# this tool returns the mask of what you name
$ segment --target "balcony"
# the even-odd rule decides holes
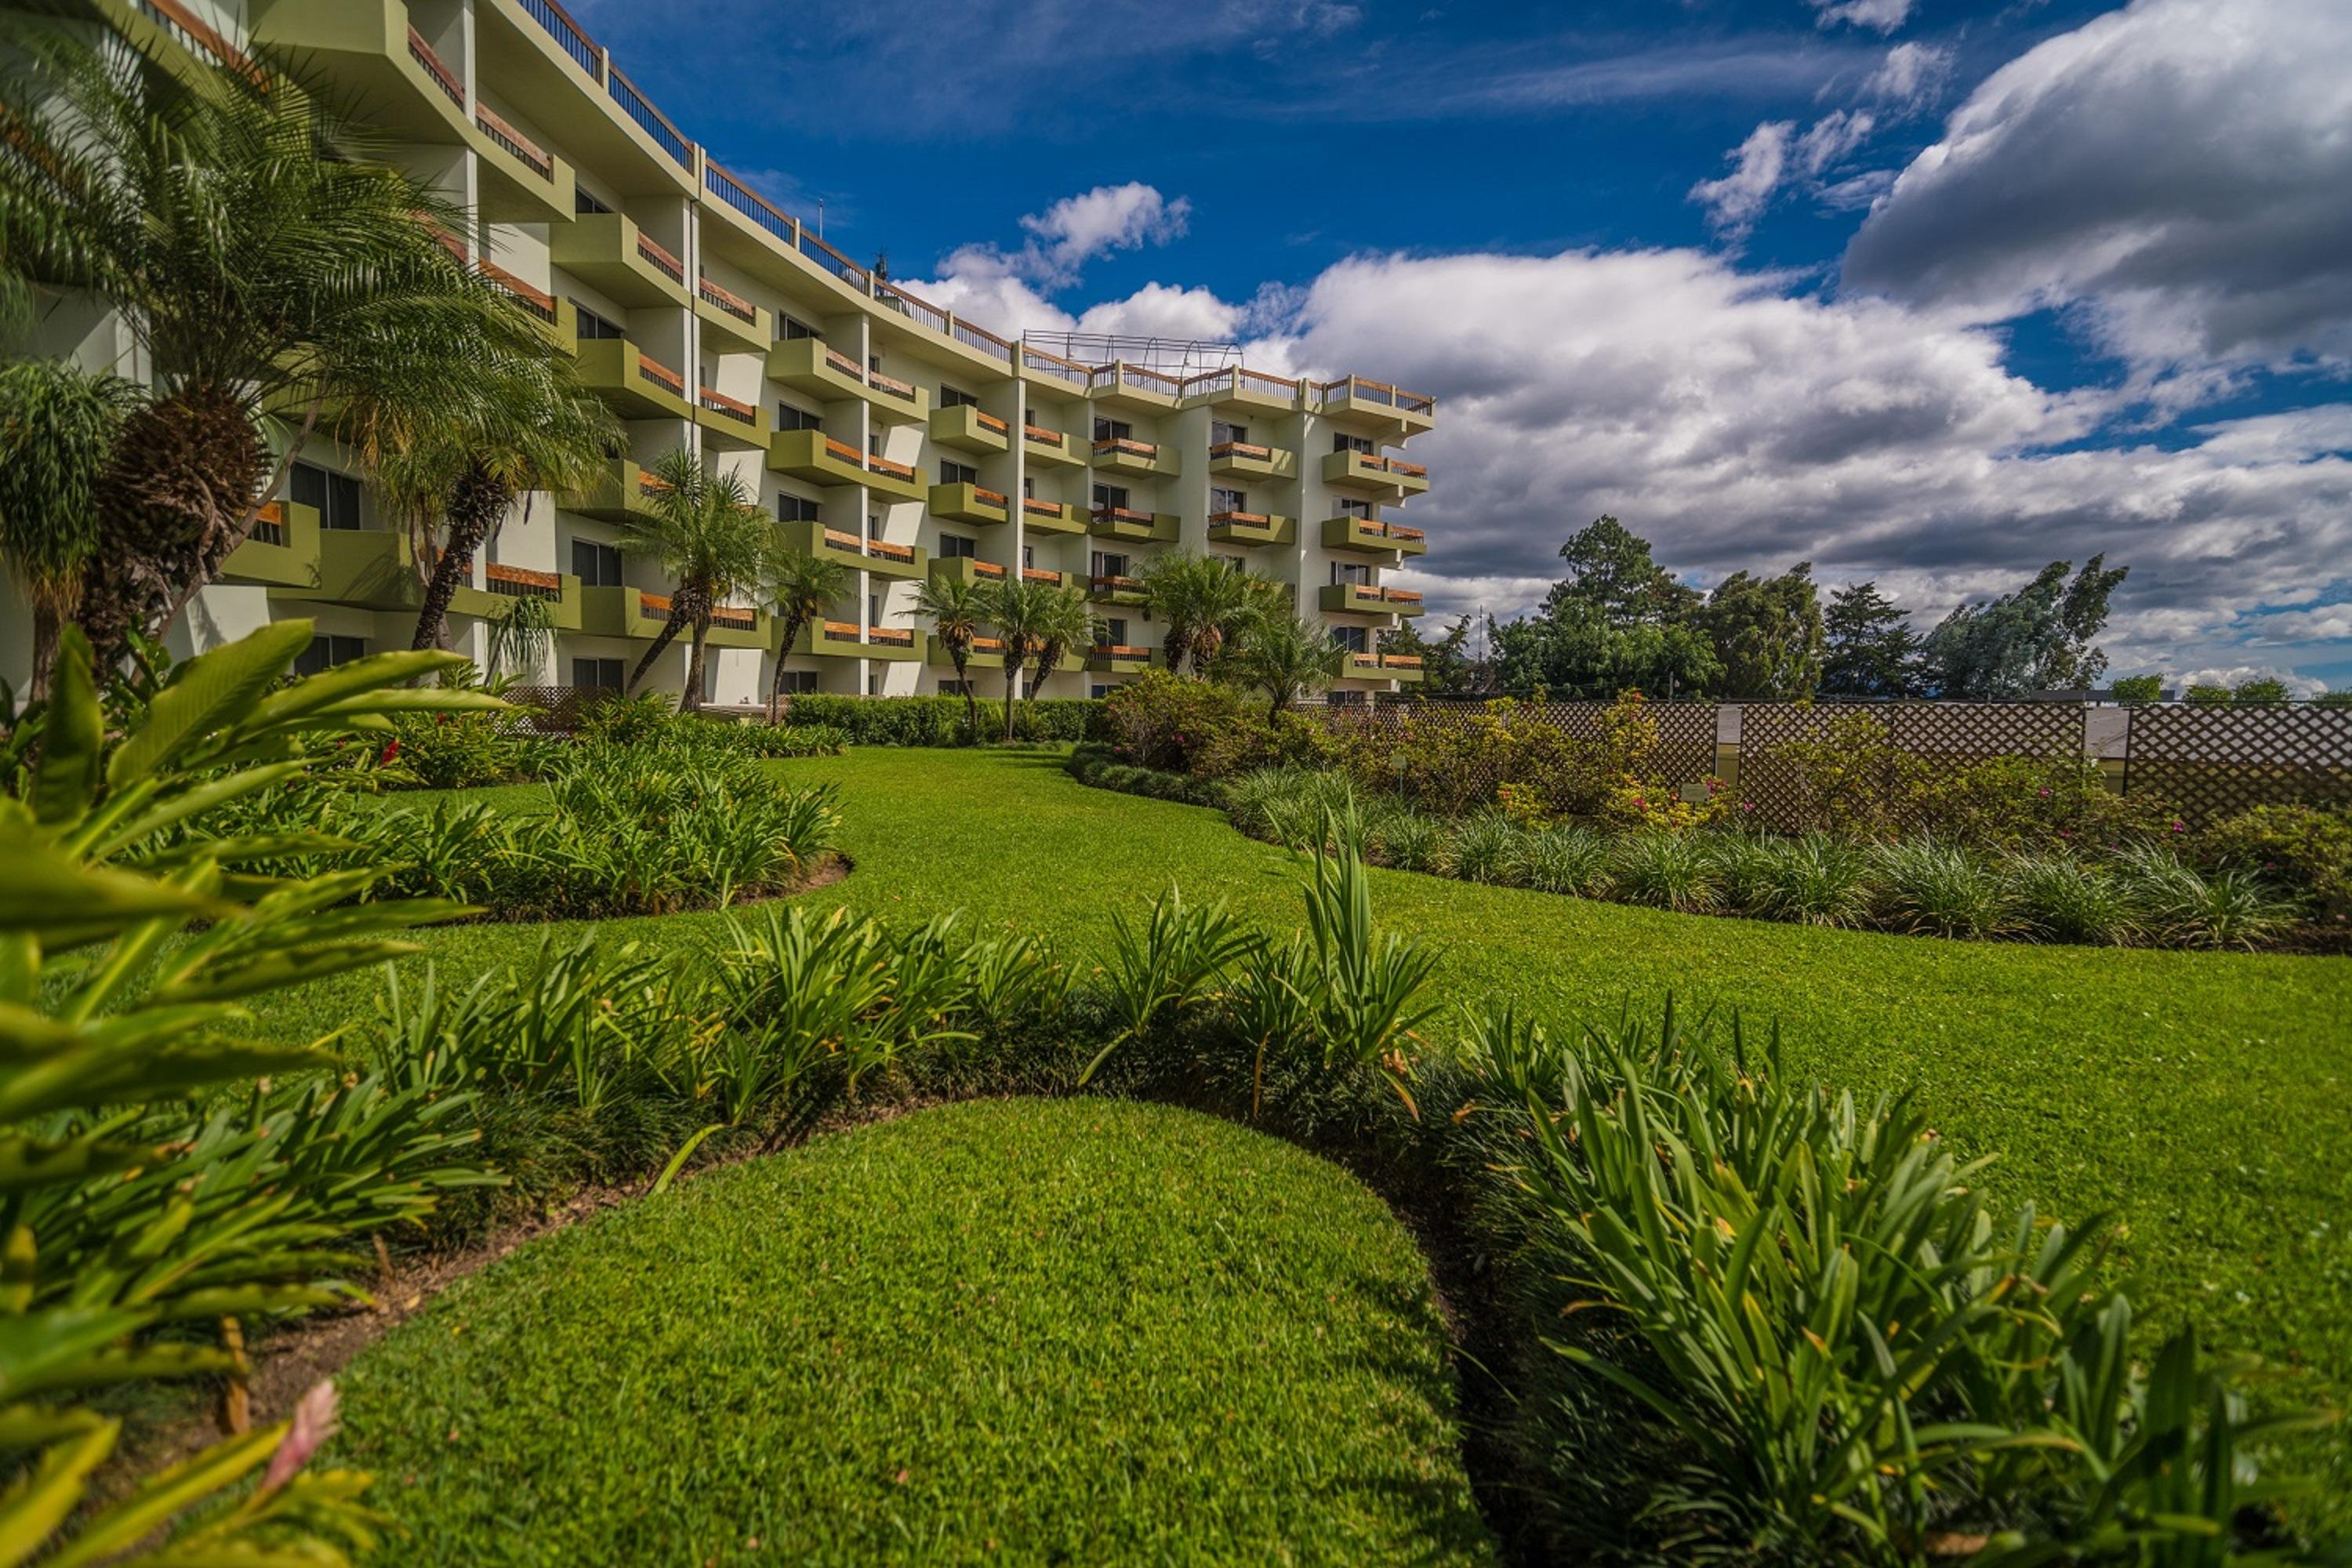
[[[695,406],[687,401],[685,379],[678,373],[641,352],[634,342],[625,339],[594,339],[580,341],[576,353],[583,382],[605,398],[624,419],[667,418],[690,422],[697,416]]]
[[[767,468],[826,488],[862,484],[888,500],[919,500],[928,494],[909,466],[859,453],[856,447],[831,438],[819,430],[776,431],[770,440]]]
[[[1022,517],[1024,529],[1031,533],[1062,536],[1080,536],[1087,531],[1088,517],[1082,509],[1062,503],[1024,497],[1022,503]]]
[[[936,408],[929,418],[929,436],[933,442],[967,452],[986,455],[1005,453],[1010,447],[1008,422],[970,405]]]
[[[1139,674],[1150,668],[1154,650],[1147,647],[1121,644],[1099,644],[1090,647],[1086,668],[1092,673],[1130,675]]]
[[[1421,615],[1425,612],[1422,595],[1418,592],[1345,582],[1323,585],[1318,592],[1318,605],[1325,613]]]
[[[574,631],[580,628],[582,610],[582,586],[576,575],[537,571],[499,563],[483,563],[485,592],[492,598],[505,602],[527,597],[548,605],[554,629]]]
[[[1010,517],[1006,497],[1001,492],[967,483],[932,485],[929,490],[928,509],[935,518],[980,525],[1003,524]]]
[[[913,628],[876,626],[863,633],[856,623],[826,620],[804,628],[790,653],[822,658],[869,658],[895,662],[914,662],[925,655]]]
[[[1144,479],[1175,476],[1180,468],[1177,454],[1171,447],[1121,437],[1109,437],[1093,441],[1091,447],[1093,465],[1098,472]]]
[[[1147,586],[1141,579],[1125,575],[1096,575],[1086,580],[1087,597],[1097,604],[1133,607],[1144,605],[1148,598]]]
[[[666,489],[661,481],[632,461],[623,458],[608,460],[605,474],[597,483],[564,500],[563,509],[602,521],[622,523],[656,517],[652,499]]]
[[[1236,366],[1199,373],[1185,378],[1181,390],[1185,405],[1236,405],[1276,413],[1293,413],[1305,407],[1303,382]]]
[[[229,553],[220,569],[226,581],[277,586],[314,587],[319,583],[320,518],[317,509],[281,500],[263,507],[246,542]]]
[[[732,450],[759,450],[768,446],[770,435],[765,410],[705,386],[698,388],[696,423],[703,429],[708,446]]]
[[[1025,459],[1029,464],[1071,468],[1083,467],[1087,456],[1081,445],[1061,431],[1042,426],[1024,424],[1023,437]]]
[[[1307,390],[1317,407],[1327,416],[1343,417],[1367,426],[1381,439],[1398,442],[1433,426],[1435,399],[1381,383],[1350,377],[1330,383],[1310,384]]]
[[[929,574],[933,582],[961,582],[973,584],[1000,584],[1008,580],[1011,570],[1002,563],[985,561],[971,556],[933,558]]]
[[[649,640],[658,636],[671,613],[671,600],[667,595],[623,585],[582,588],[580,630],[585,634]],[[708,640],[709,647],[735,648],[765,648],[773,632],[764,610],[724,605],[714,608]]]
[[[1063,586],[1067,579],[1063,572],[1024,566],[1021,569],[1020,578],[1024,583],[1039,584],[1057,588]]]
[[[1003,644],[1001,638],[990,637],[974,637],[966,653],[966,669],[1002,669],[1003,663]],[[953,660],[941,640],[935,633],[926,637],[926,662],[933,668],[952,670]]]
[[[778,526],[787,549],[793,552],[810,555],[897,580],[917,580],[927,574],[929,561],[928,552],[919,546],[894,544],[877,540],[867,541],[854,533],[830,528],[818,521],[806,520],[782,522]]]
[[[566,353],[577,353],[577,310],[572,301],[540,289],[508,269],[485,258],[476,263],[477,270],[520,309],[534,319],[551,342]]]
[[[714,353],[764,353],[773,339],[773,313],[718,285],[706,277],[698,279],[693,307],[702,324],[704,344]]]
[[[353,100],[367,103],[372,124],[395,140],[443,145],[466,144],[474,140],[463,81],[456,64],[413,26],[404,0],[346,0],[331,5],[279,2],[254,19],[253,38],[301,60],[307,71],[322,75]]]
[[[1213,445],[1208,451],[1212,473],[1251,479],[1287,480],[1296,477],[1297,454],[1287,449],[1241,442],[1228,442]]]
[[[774,344],[769,351],[767,374],[771,379],[827,402],[856,398],[870,404],[877,419],[895,424],[927,423],[930,415],[929,394],[919,387],[863,367],[855,357],[842,353],[815,338],[799,338]]]
[[[689,296],[685,265],[674,253],[647,236],[624,213],[581,214],[570,222],[551,227],[550,257],[552,263],[595,288],[626,309],[688,305]]]
[[[1402,460],[1349,449],[1328,454],[1323,460],[1322,476],[1327,483],[1361,489],[1392,501],[1427,491],[1428,482],[1425,467]]]
[[[1087,380],[1089,397],[1096,406],[1129,413],[1160,413],[1176,408],[1183,386],[1180,377],[1166,373],[1120,362],[1089,369]]]
[[[1423,530],[1350,514],[1327,519],[1322,525],[1322,540],[1325,549],[1397,556],[1423,554],[1427,548]]]
[[[1174,543],[1177,538],[1179,521],[1175,515],[1143,512],[1122,507],[1095,508],[1090,514],[1088,531],[1095,537],[1142,543]]]
[[[1286,546],[1294,544],[1297,536],[1294,518],[1234,511],[1211,514],[1206,521],[1207,538],[1213,542],[1242,546]]]
[[[574,217],[575,176],[572,169],[485,104],[476,103],[473,113],[480,182],[479,208],[484,218],[499,223],[569,224]]]
[[[1423,679],[1423,659],[1419,657],[1370,652],[1361,652],[1349,655],[1349,677],[1356,679],[1390,679],[1408,683]]]

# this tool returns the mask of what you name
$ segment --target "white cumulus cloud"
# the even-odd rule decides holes
[[[1913,7],[1913,0],[1807,0],[1816,13],[1816,26],[1825,28],[1848,24],[1885,34],[1899,28],[1907,19]]]

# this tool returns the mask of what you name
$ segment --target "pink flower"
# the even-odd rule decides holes
[[[2171,832],[2179,833],[2185,832],[2185,824],[2179,820],[2174,820],[2171,825]]]
[[[338,1397],[332,1381],[322,1381],[311,1386],[298,1405],[288,1430],[273,1454],[261,1487],[261,1496],[271,1494],[293,1479],[317,1450],[337,1431]]]

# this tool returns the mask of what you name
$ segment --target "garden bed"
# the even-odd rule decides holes
[[[398,1479],[382,1500],[411,1534],[392,1550],[402,1563],[926,1559],[1485,1562],[1491,1552],[1457,1457],[1444,1329],[1418,1251],[1376,1198],[1343,1173],[1272,1140],[1192,1112],[1079,1100],[986,1102],[929,1110],[689,1181],[678,1190],[537,1242],[453,1289],[352,1365],[340,1458]]]

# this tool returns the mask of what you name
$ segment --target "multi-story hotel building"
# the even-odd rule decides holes
[[[1353,376],[1319,384],[1246,369],[1229,351],[1171,360],[1148,344],[1010,340],[919,299],[849,258],[711,158],[552,0],[96,0],[124,33],[236,65],[257,45],[284,53],[348,93],[394,141],[394,155],[481,216],[466,258],[540,319],[625,424],[629,450],[588,493],[531,497],[516,507],[454,608],[457,648],[483,658],[491,620],[518,595],[549,599],[557,632],[533,682],[617,687],[663,624],[667,586],[653,560],[615,550],[614,523],[646,504],[648,467],[681,446],[750,484],[790,545],[854,567],[854,589],[787,649],[762,605],[724,608],[712,629],[705,698],[719,704],[759,702],[781,658],[788,690],[903,695],[952,688],[953,672],[911,605],[925,576],[1027,577],[1087,587],[1107,628],[1082,665],[1053,676],[1048,695],[1097,693],[1147,666],[1160,641],[1136,577],[1152,555],[1179,549],[1223,557],[1288,585],[1355,650],[1342,690],[1391,690],[1420,677],[1416,662],[1382,654],[1383,634],[1422,604],[1381,579],[1425,542],[1391,514],[1429,480],[1391,450],[1433,425],[1433,400]],[[274,616],[315,618],[318,663],[409,644],[421,585],[408,534],[380,514],[364,476],[331,443],[312,442],[283,497],[173,633],[183,652],[237,636]],[[79,340],[41,345],[139,374],[125,335],[93,315]],[[656,667],[648,684],[676,691],[687,669],[683,640]],[[983,642],[973,661],[984,691],[1001,665]]]

